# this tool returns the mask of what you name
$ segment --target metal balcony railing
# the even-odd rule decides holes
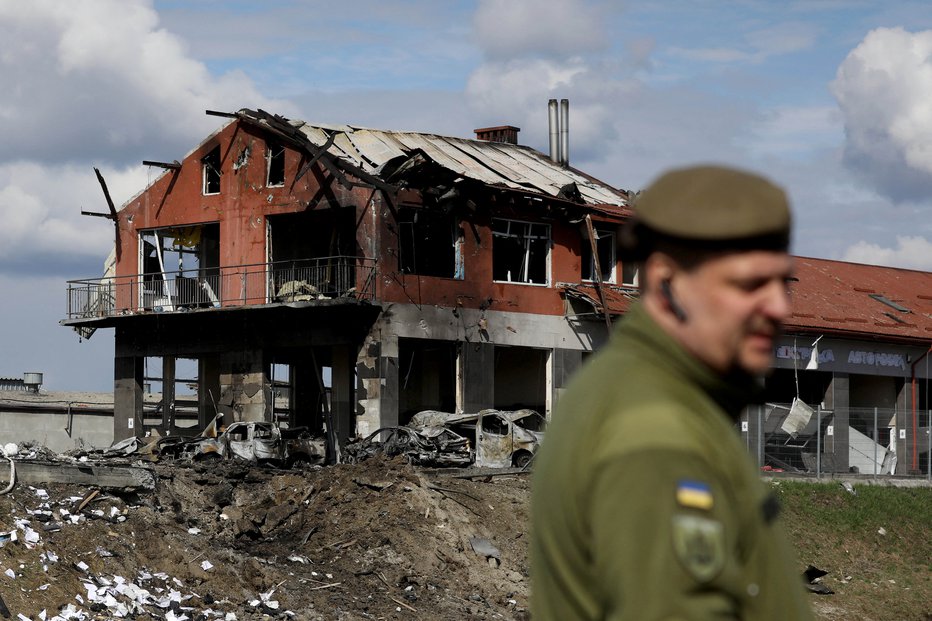
[[[176,312],[204,308],[222,308],[253,305],[329,300],[372,300],[375,296],[375,260],[361,257],[334,256],[329,257],[161,273],[67,281],[67,320],[78,320],[144,313]]]

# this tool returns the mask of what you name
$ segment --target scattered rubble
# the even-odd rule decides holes
[[[18,482],[0,501],[0,596],[14,619],[53,621],[111,619],[195,621],[272,619],[345,620],[380,619],[527,619],[528,573],[526,535],[529,476],[519,473],[476,481],[447,476],[444,470],[414,469],[401,458],[374,457],[358,464],[283,470],[236,460],[144,464],[138,461],[129,465],[148,469],[156,481],[155,489],[104,489],[70,481],[40,486]]]

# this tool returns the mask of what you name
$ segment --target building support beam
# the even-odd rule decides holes
[[[143,434],[143,376],[144,358],[135,356],[123,356],[117,355],[114,360],[114,443],[135,436]]]

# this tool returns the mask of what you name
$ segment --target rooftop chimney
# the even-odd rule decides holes
[[[568,136],[569,126],[569,99],[562,99],[559,103],[559,109],[557,99],[550,99],[548,103],[549,136],[550,140],[550,159],[555,163],[565,166],[569,166],[569,140]]]
[[[474,129],[477,140],[496,142],[501,142],[511,144],[518,144],[517,135],[520,130],[520,128],[514,126],[507,125],[500,126]]]

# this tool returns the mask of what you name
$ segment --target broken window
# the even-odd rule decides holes
[[[267,187],[283,186],[285,181],[285,150],[282,145],[274,143],[269,143],[267,149]]]
[[[622,284],[630,286],[638,286],[638,275],[639,273],[638,264],[634,262],[624,262],[622,268]]]
[[[198,426],[199,390],[199,365],[196,359],[167,356],[161,357],[155,356],[144,358],[143,388],[146,395],[151,395],[146,401],[144,424],[147,428],[160,428],[163,433],[179,429],[192,429]]]
[[[595,243],[597,255],[593,256],[592,245],[587,236],[582,242],[582,279],[588,281],[600,281],[604,283],[615,283],[615,237],[614,232],[596,229],[592,229],[595,235]],[[600,279],[596,264],[596,256],[598,259],[598,268],[601,272]]]
[[[208,224],[166,228],[140,231],[140,265],[142,269],[140,298],[140,307],[157,312],[172,312],[181,308],[220,306],[219,243],[219,224]]]
[[[493,219],[493,277],[494,281],[546,285],[549,280],[550,225],[546,224],[500,219]]]
[[[449,278],[464,279],[462,251],[464,236],[463,231],[451,214],[420,208],[400,208],[398,215],[399,237],[399,270],[404,273]]]
[[[202,158],[203,180],[203,195],[211,195],[220,193],[220,179],[221,175],[220,170],[221,165],[220,148],[221,147],[217,146]]]

